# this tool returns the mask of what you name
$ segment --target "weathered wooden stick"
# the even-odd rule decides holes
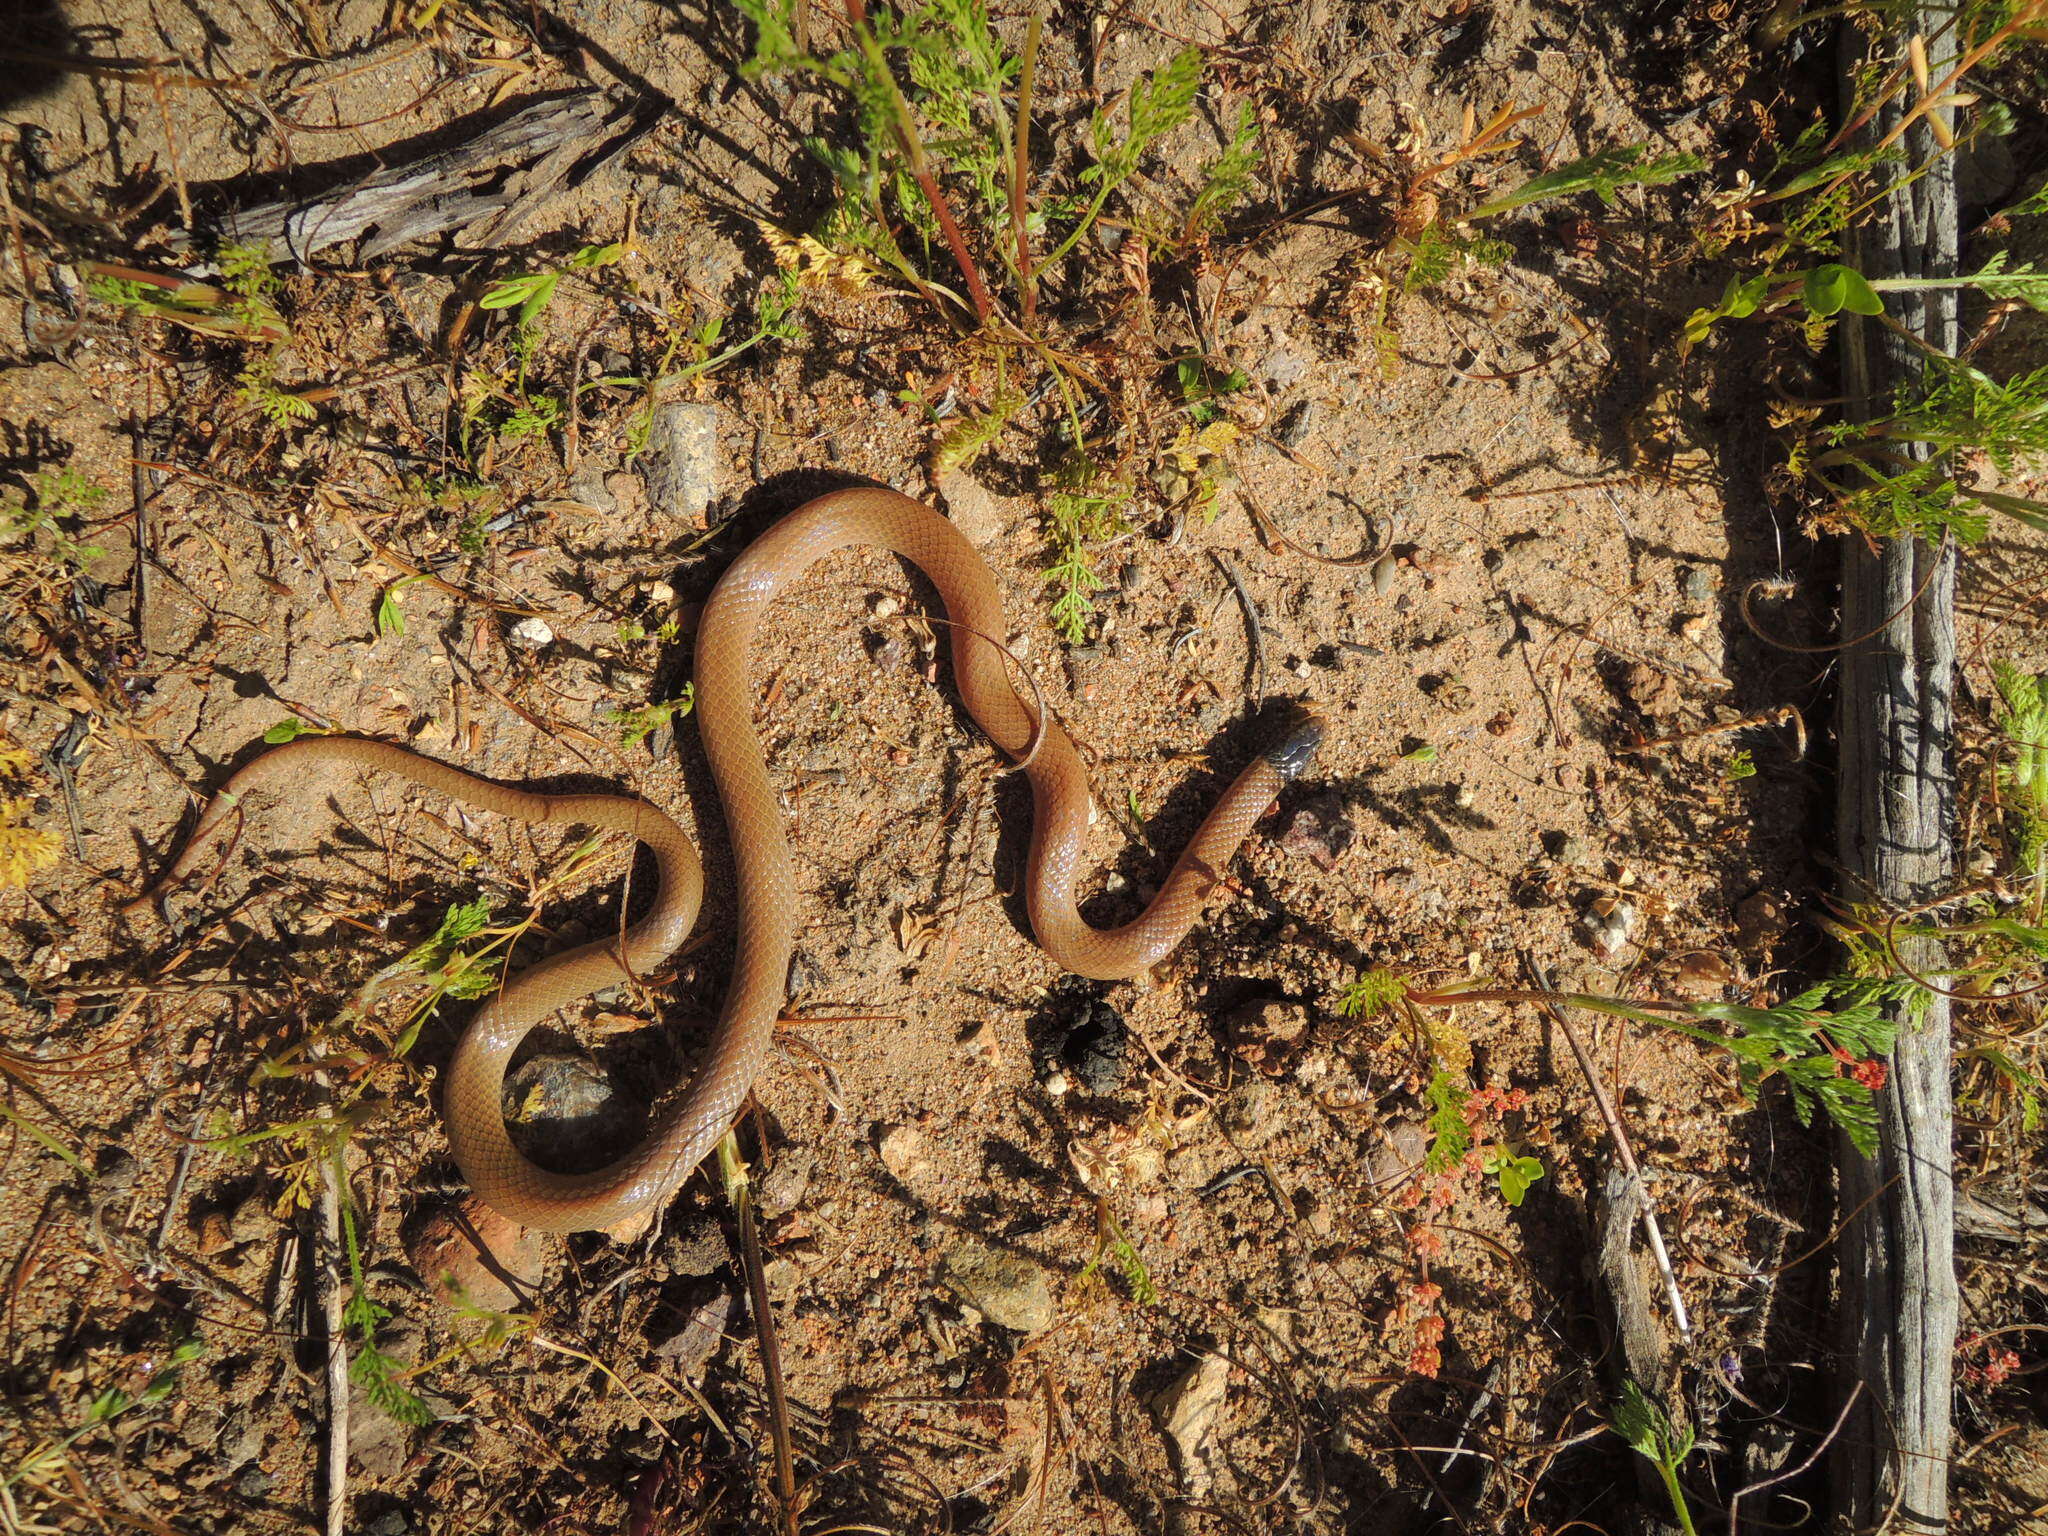
[[[1838,1528],[1875,1530],[1896,1506],[1891,1531],[1933,1533],[1947,1524],[1952,1356],[1959,1304],[1953,1261],[1952,1072],[1949,1001],[1937,995],[1920,1011],[1898,1010],[1899,1034],[1881,1106],[1880,1148],[1871,1159],[1839,1140],[1841,1206],[1854,1212],[1838,1242],[1843,1396],[1863,1384],[1835,1447],[1832,1465]],[[1955,867],[1952,738],[1955,544],[1889,538],[1876,547],[1853,535],[1844,541],[1841,622],[1845,636],[1871,635],[1843,652],[1840,685],[1837,850],[1846,901],[1894,910],[1921,906],[1951,887]],[[1932,168],[1891,193],[1873,221],[1855,233],[1850,259],[1870,279],[1954,276],[1959,244],[1954,162],[1923,121],[1905,136],[1909,163]],[[1924,359],[1905,336],[1845,313],[1837,327],[1846,394],[1862,417],[1884,410],[1893,389],[1919,379]],[[1904,330],[1952,356],[1960,343],[1955,290],[1895,294],[1893,316]],[[1955,58],[1954,16],[1916,4],[1885,39],[1895,53],[1916,30],[1926,38],[1929,75],[1939,79]],[[1859,25],[1845,26],[1842,71],[1845,105],[1868,41]],[[1901,940],[1901,952],[1920,974],[1938,973],[1945,961],[1935,943]],[[1907,106],[1894,99],[1866,131],[1877,136],[1896,126]]]
[[[324,249],[361,238],[358,259],[369,260],[412,241],[460,229],[462,244],[474,248],[504,240],[524,217],[568,182],[585,177],[621,152],[652,124],[649,113],[595,89],[540,100],[500,123],[456,145],[374,171],[360,180],[319,193],[235,211],[217,221],[222,240],[266,247],[272,262],[301,261]]]

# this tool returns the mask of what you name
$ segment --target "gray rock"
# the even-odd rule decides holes
[[[1226,1437],[1226,1406],[1230,1361],[1221,1354],[1206,1355],[1154,1399],[1153,1407],[1173,1448],[1178,1472],[1188,1497],[1199,1500],[1208,1497],[1225,1470],[1221,1444]]]
[[[362,1475],[374,1483],[385,1483],[399,1475],[407,1456],[410,1436],[409,1427],[394,1419],[373,1401],[365,1388],[358,1386],[351,1391],[349,1407],[349,1456]]]
[[[734,1299],[731,1293],[720,1289],[692,1309],[681,1329],[653,1346],[653,1353],[665,1362],[664,1375],[686,1377],[701,1369],[714,1356],[724,1340],[731,1315]]]
[[[796,1208],[808,1191],[815,1169],[815,1154],[798,1148],[788,1148],[783,1151],[773,1166],[758,1182],[756,1194],[757,1209],[764,1219],[774,1219]]]
[[[989,548],[997,542],[1012,519],[1004,502],[1000,501],[965,470],[952,468],[936,474],[936,484],[951,521],[979,548]]]
[[[618,510],[617,498],[609,489],[604,471],[596,459],[587,457],[567,480],[567,490],[573,499],[601,512],[611,513]]]
[[[261,1467],[250,1467],[242,1472],[235,1481],[234,1490],[239,1497],[254,1500],[259,1500],[269,1497],[275,1485],[275,1479],[272,1473]]]
[[[667,401],[655,407],[648,436],[647,451],[641,462],[649,499],[656,512],[701,527],[719,490],[718,426],[720,409],[715,402]]]
[[[940,1259],[939,1280],[958,1298],[998,1325],[1024,1334],[1040,1332],[1053,1323],[1056,1313],[1050,1275],[1040,1264],[1022,1256],[1001,1253],[975,1244],[962,1244],[947,1251]]]
[[[505,1079],[502,1107],[513,1140],[523,1153],[572,1170],[598,1165],[621,1146],[630,1145],[644,1120],[645,1106],[622,1094],[597,1064],[582,1056],[543,1052],[526,1060]]]

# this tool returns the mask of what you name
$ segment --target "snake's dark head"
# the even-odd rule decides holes
[[[1306,770],[1323,742],[1326,727],[1322,719],[1298,707],[1291,710],[1277,739],[1262,753],[1265,759],[1285,781],[1292,781]]]

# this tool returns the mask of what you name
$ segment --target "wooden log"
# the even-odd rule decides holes
[[[638,106],[594,89],[539,100],[503,121],[460,142],[393,165],[329,190],[231,212],[217,221],[221,240],[265,247],[272,262],[303,261],[329,247],[361,239],[356,259],[367,261],[413,241],[460,230],[459,243],[473,249],[501,242],[546,199],[606,164],[651,126],[652,117]]]
[[[1837,1529],[1918,1532],[1941,1531],[1947,1521],[1952,1369],[1959,1300],[1953,1262],[1952,1063],[1948,1000],[1936,996],[1923,1011],[1898,1010],[1899,1035],[1881,1107],[1880,1148],[1870,1159],[1839,1140],[1841,1208],[1849,1217],[1838,1242],[1842,1394],[1864,1387],[1834,1446],[1832,1468]],[[1955,546],[1901,537],[1872,544],[1854,535],[1843,542],[1841,622],[1844,639],[1838,711],[1837,853],[1845,901],[1892,911],[1919,906],[1953,889],[1955,792],[1952,753]],[[1870,278],[1954,276],[1959,244],[1954,162],[1922,123],[1905,136],[1909,164],[1932,163],[1928,173],[1891,193],[1872,222],[1856,231],[1848,259]],[[1923,358],[1906,337],[1846,313],[1836,327],[1850,412],[1862,419],[1887,410],[1893,389],[1919,379]],[[1939,290],[1888,295],[1892,319],[1934,348],[1953,356],[1960,342],[1956,292]],[[1892,60],[1915,30],[1927,38],[1929,71],[1939,79],[1955,53],[1953,14],[1918,5],[1886,40]],[[1923,976],[1945,964],[1938,944],[1901,941],[1903,957]],[[1846,25],[1842,64],[1845,110],[1866,34]],[[1905,109],[1894,101],[1870,125],[1874,136],[1896,127]]]

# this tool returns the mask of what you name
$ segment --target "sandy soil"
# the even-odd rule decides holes
[[[1071,344],[1123,394],[1118,443],[1139,484],[1082,646],[1050,627],[1042,499],[1058,395],[1025,410],[944,501],[996,570],[1023,662],[1093,764],[1101,922],[1127,916],[1287,700],[1330,722],[1320,759],[1259,827],[1206,921],[1153,978],[1105,987],[1066,977],[1032,944],[1021,903],[1029,797],[955,704],[915,576],[879,555],[837,556],[772,617],[757,660],[760,729],[789,810],[805,911],[786,1050],[760,1083],[749,1136],[808,1530],[1387,1531],[1643,1529],[1660,1507],[1606,1421],[1623,1349],[1599,1261],[1612,1148],[1557,1024],[1532,1006],[1466,1005],[1415,1031],[1337,1007],[1365,969],[1649,997],[1775,997],[1784,972],[1828,965],[1812,916],[1826,765],[1827,657],[1765,645],[1739,611],[1752,582],[1780,582],[1757,621],[1794,646],[1824,635],[1826,556],[1767,477],[1776,359],[1748,341],[1682,362],[1677,327],[1724,279],[1686,247],[1683,189],[1536,210],[1501,227],[1513,258],[1392,306],[1392,357],[1364,324],[1360,275],[1394,216],[1361,142],[1452,141],[1466,106],[1542,105],[1519,148],[1459,183],[1500,187],[1593,148],[1642,142],[1739,165],[1800,116],[1803,82],[1744,40],[1763,6],[1406,9],[1315,2],[1049,19],[1037,130],[1051,166],[1073,166],[1092,106],[1192,39],[1213,57],[1199,118],[1146,167],[1141,197],[1181,199],[1242,99],[1263,115],[1267,153],[1233,241],[1148,276],[1097,247],[1049,299]],[[345,1528],[362,1532],[771,1530],[770,1423],[727,1201],[701,1176],[644,1238],[547,1240],[540,1282],[492,1327],[426,1295],[406,1240],[456,1190],[434,1094],[468,1005],[445,1004],[402,1060],[390,1054],[418,989],[360,1007],[364,984],[476,897],[513,922],[546,887],[528,958],[614,925],[634,864],[615,848],[555,880],[577,839],[497,824],[387,782],[321,784],[292,812],[257,810],[215,882],[159,919],[124,907],[174,849],[191,810],[288,715],[402,742],[507,783],[622,788],[661,804],[700,837],[712,875],[707,931],[661,987],[558,1020],[526,1085],[567,1112],[632,1117],[684,1074],[729,962],[725,832],[689,718],[629,744],[614,714],[680,692],[696,604],[755,531],[818,489],[862,479],[931,498],[932,405],[986,406],[995,366],[909,293],[814,291],[799,334],[711,374],[690,408],[716,411],[714,460],[682,476],[630,456],[631,390],[587,395],[573,428],[492,443],[483,493],[447,489],[462,362],[448,326],[483,282],[631,236],[629,258],[548,308],[536,376],[639,372],[660,356],[654,314],[745,315],[774,262],[754,219],[802,230],[823,206],[801,133],[846,131],[823,92],[738,78],[746,31],[734,11],[572,0],[553,11],[167,6],[67,4],[61,50],[163,65],[51,73],[14,100],[31,273],[9,252],[0,412],[10,484],[67,465],[108,494],[87,506],[91,579],[9,621],[0,729],[40,755],[32,822],[65,840],[62,862],[0,900],[11,1118],[1,1144],[1,1514],[28,1529],[318,1530],[330,1389],[322,1367],[317,1159],[286,1128],[365,1088],[343,1160],[380,1341],[431,1422],[354,1389]],[[1699,1510],[1812,1451],[1824,1427],[1829,1147],[1774,1098],[1745,1106],[1728,1062],[1674,1035],[1576,1016],[1650,1170],[1694,1332],[1680,1338],[1645,1255],[1622,1257],[1660,1396],[1708,1448],[1687,1474]],[[279,387],[324,390],[310,419],[268,424],[235,391],[249,349],[78,297],[81,260],[174,268],[180,219],[349,178],[439,132],[585,81],[666,105],[631,149],[486,249],[427,242],[352,266],[346,247],[283,282]],[[1185,417],[1157,404],[1168,359],[1204,342],[1248,376],[1214,521],[1176,510],[1152,473]],[[1430,1048],[1506,1105],[1492,1133],[1543,1169],[1519,1207],[1473,1171],[1418,1208]],[[160,1389],[23,1474],[23,1458],[154,1379]],[[503,317],[471,311],[473,366],[505,358]],[[1800,1521],[1798,1481],[1744,1506],[1755,1520]],[[1709,729],[1789,706],[1795,728]]]

